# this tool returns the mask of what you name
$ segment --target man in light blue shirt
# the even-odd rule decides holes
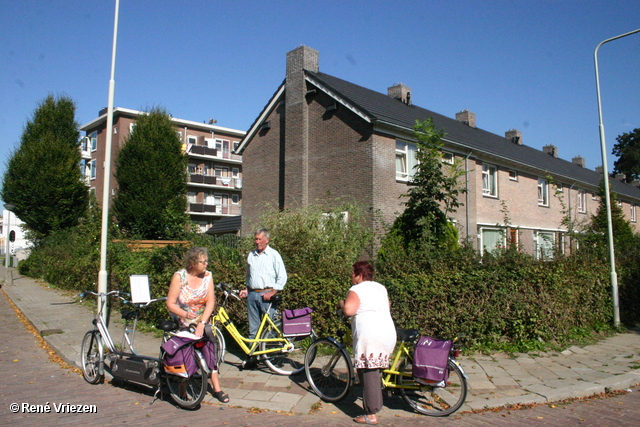
[[[246,280],[246,288],[240,292],[240,296],[247,299],[249,327],[249,338],[252,339],[256,336],[263,314],[267,312],[271,297],[284,288],[287,281],[286,269],[279,253],[268,245],[270,240],[269,230],[261,226],[254,234],[256,249],[250,252],[247,259]]]

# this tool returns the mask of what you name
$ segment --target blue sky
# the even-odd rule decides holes
[[[475,112],[479,128],[501,135],[509,129],[520,129],[525,144],[540,149],[548,143],[558,146],[560,157],[568,160],[577,155],[584,156],[590,170],[601,164],[593,52],[600,41],[640,28],[640,4],[637,0],[581,1],[426,1],[333,1],[210,1],[121,0],[115,78],[115,106],[142,110],[161,105],[177,118],[198,121],[216,120],[220,126],[246,131],[285,77],[285,53],[303,44],[319,50],[321,71],[380,92],[401,81],[412,89],[413,103],[453,118],[463,108]],[[0,3],[0,171],[3,175],[7,158],[19,142],[25,124],[37,106],[49,94],[70,96],[77,104],[76,120],[82,125],[96,118],[100,109],[107,106],[115,4],[115,0],[5,0]],[[640,127],[640,33],[603,45],[598,55],[609,168],[613,162],[611,150],[617,136]]]

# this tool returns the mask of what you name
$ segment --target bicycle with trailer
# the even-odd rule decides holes
[[[160,348],[158,356],[141,355],[135,350],[134,343],[138,320],[142,310],[157,302],[165,301],[166,297],[137,302],[128,301],[129,293],[114,290],[106,293],[101,292],[85,291],[80,294],[80,301],[90,294],[98,298],[98,307],[96,315],[92,322],[94,327],[84,335],[81,346],[80,362],[84,379],[91,384],[103,383],[107,371],[115,378],[156,388],[152,404],[161,393],[163,384],[168,388],[171,397],[177,405],[185,409],[195,409],[203,400],[207,391],[210,371],[201,350],[206,345],[206,337],[199,338],[194,335],[187,345],[193,348],[195,367],[190,375],[181,370],[169,370],[165,368],[165,351]],[[120,349],[116,346],[104,318],[105,311],[109,297],[119,298],[129,307],[120,311],[125,323]],[[159,325],[163,333],[162,344],[166,343],[178,331],[178,324],[173,321],[164,321]]]
[[[230,296],[240,301],[239,290],[234,289],[228,284],[220,282],[215,286],[222,293],[223,297],[211,319],[212,331],[215,338],[218,351],[219,363],[223,362],[226,349],[226,342],[221,329],[225,329],[238,345],[245,355],[242,365],[243,369],[249,360],[254,357],[263,362],[272,372],[282,375],[293,375],[304,371],[304,359],[307,346],[317,338],[311,326],[310,309],[302,309],[300,317],[295,317],[294,322],[302,327],[288,330],[287,319],[283,322],[283,312],[277,310],[277,306],[281,301],[281,297],[278,293],[272,297],[267,312],[271,312],[272,306],[275,310],[273,317],[266,313],[263,316],[255,338],[251,339],[243,336],[230,318],[226,308]],[[285,315],[293,311],[285,310]]]
[[[419,331],[415,329],[406,330],[397,329],[398,344],[394,352],[389,368],[382,370],[382,387],[393,392],[399,392],[402,397],[413,409],[422,414],[430,416],[446,416],[455,412],[465,403],[468,387],[466,374],[457,359],[462,349],[456,342],[452,343],[446,362],[447,377],[441,381],[426,381],[413,376],[414,348],[419,338]],[[339,340],[329,337],[318,339],[310,345],[305,355],[305,373],[310,387],[325,402],[336,403],[345,398],[348,394],[352,385],[358,381],[348,347],[342,342],[346,331],[338,331]]]

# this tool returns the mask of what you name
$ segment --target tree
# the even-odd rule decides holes
[[[461,173],[456,166],[446,168],[442,161],[442,155],[440,150],[443,145],[444,132],[435,128],[432,117],[424,121],[416,121],[414,128],[414,134],[416,141],[416,157],[417,163],[414,167],[415,171],[413,177],[408,184],[410,188],[407,194],[402,196],[408,196],[405,211],[397,218],[391,230],[397,230],[404,238],[405,242],[418,241],[429,243],[438,246],[448,246],[457,244],[457,231],[454,225],[449,221],[448,214],[455,211],[460,205],[458,201],[458,195],[466,191],[459,186],[458,179]]]
[[[608,225],[606,207],[606,202],[603,181],[600,184],[600,202],[596,214],[591,216],[591,221],[587,228],[584,238],[588,248],[595,248],[600,251],[605,251],[608,246]],[[629,220],[626,219],[623,211],[617,201],[617,197],[615,193],[610,193],[611,211],[611,219],[614,242],[616,253],[625,254],[635,243],[634,233]]]
[[[619,173],[622,173],[626,175],[625,182],[629,182],[640,179],[640,128],[636,128],[632,132],[623,134],[615,138],[618,142],[613,146],[612,154],[619,157],[614,163],[614,169],[612,175],[614,176]]]
[[[186,212],[187,200],[186,196],[187,158],[181,147],[181,143],[168,113],[162,108],[153,108],[150,112],[139,116],[136,124],[128,139],[118,154],[115,163],[115,176],[118,188],[113,201],[114,216],[122,232],[128,237],[146,239],[170,239],[179,238],[183,235],[189,218]]]
[[[88,192],[81,175],[78,124],[75,120],[75,104],[70,98],[64,97],[55,98],[50,94],[37,107],[31,120],[27,122],[22,135],[19,147],[13,152],[8,161],[3,179],[1,194],[3,200],[14,205],[14,213],[24,222],[29,234],[29,238],[37,242],[55,231],[75,226],[86,211],[88,204]]]

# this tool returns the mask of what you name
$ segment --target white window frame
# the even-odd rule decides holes
[[[630,208],[630,212],[631,222],[637,222],[637,205],[633,204],[631,204]]]
[[[520,180],[518,178],[518,172],[514,170],[509,170],[509,180],[518,182],[516,181]]]
[[[96,179],[97,169],[97,161],[96,159],[92,159],[90,163],[90,178],[91,180],[95,180]]]
[[[396,154],[395,158],[396,180],[403,181],[408,181],[413,178],[415,165],[417,165],[416,152],[417,148],[415,144],[412,144],[406,141],[396,140]]]
[[[538,178],[538,183],[537,187],[538,191],[538,205],[548,207],[549,205],[549,185],[548,180],[542,178]]]
[[[229,169],[227,167],[217,166],[218,165],[214,166],[214,176],[219,177],[228,177],[229,173]]]
[[[92,152],[97,150],[98,142],[98,136],[97,131],[96,131],[89,133],[89,137],[91,141],[91,150]]]
[[[490,253],[501,247],[505,248],[507,244],[505,235],[504,230],[498,228],[486,227],[480,227],[478,235],[479,239],[480,254],[483,255],[486,253]],[[495,245],[491,247],[486,247],[485,237],[485,233],[498,233],[499,237],[496,241]]]
[[[585,190],[579,189],[578,188],[577,203],[577,208],[579,213],[586,213],[586,207],[587,201],[586,194]]]
[[[239,168],[232,168],[232,177],[235,178],[239,178],[240,170]]]
[[[231,200],[233,205],[238,205],[240,200],[240,195],[238,194],[232,194]]]
[[[554,252],[556,237],[556,233],[547,231],[541,231],[539,230],[535,232],[535,253],[536,259],[554,259]]]
[[[454,163],[454,154],[450,152],[443,151],[442,154],[442,162],[446,164],[453,165]]]
[[[483,163],[482,168],[482,188],[483,196],[487,197],[491,197],[498,198],[498,171],[497,166],[490,164]]]
[[[560,193],[562,193],[564,192],[564,188],[563,184],[559,183],[556,183],[556,191]]]

